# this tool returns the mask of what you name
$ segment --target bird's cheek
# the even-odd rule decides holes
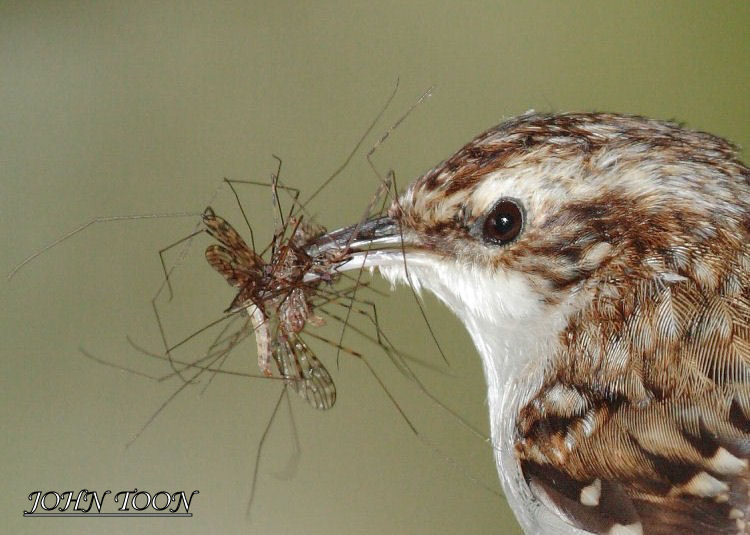
[[[447,264],[440,272],[443,287],[452,294],[453,305],[464,309],[466,313],[476,318],[501,325],[511,320],[514,322],[535,316],[542,312],[542,301],[539,294],[529,280],[524,274],[508,269],[495,269],[478,263],[464,262],[463,263]],[[430,287],[426,281],[425,286]]]

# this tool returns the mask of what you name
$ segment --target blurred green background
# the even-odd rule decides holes
[[[281,155],[285,182],[309,192],[341,165],[400,78],[396,99],[345,171],[311,206],[319,221],[330,228],[356,221],[378,182],[363,155],[430,85],[437,85],[433,96],[417,108],[373,156],[381,172],[393,169],[403,186],[481,131],[526,109],[619,111],[679,120],[749,146],[750,6],[747,2],[458,2],[174,2],[38,2],[0,2],[0,245],[3,273],[56,237],[95,216],[201,210],[209,201],[241,230],[236,204],[219,186],[222,177],[267,180]],[[158,383],[92,362],[78,352],[80,345],[99,357],[149,373],[166,373],[166,366],[135,351],[125,340],[126,333],[151,350],[161,346],[149,302],[162,280],[157,251],[195,228],[196,218],[124,222],[95,226],[47,253],[0,287],[2,471],[0,511],[7,533],[516,533],[519,529],[500,495],[490,449],[395,371],[376,347],[350,334],[344,342],[365,352],[420,433],[416,438],[365,367],[343,354],[337,369],[334,350],[315,346],[337,381],[339,399],[334,410],[322,414],[291,398],[301,451],[296,468],[289,466],[294,441],[287,406],[283,406],[267,441],[250,518],[246,516],[256,449],[279,391],[277,384],[220,375],[201,396],[199,386],[177,397],[129,449],[124,447],[179,383]],[[133,489],[198,491],[190,519],[23,519],[29,493],[36,490]],[[427,312],[452,364],[446,371],[417,368],[428,387],[472,424],[486,429],[483,377],[473,347],[451,314],[427,297]],[[200,239],[181,262],[172,303],[159,301],[169,338],[174,342],[214,318],[231,301],[232,290],[204,263]],[[401,349],[441,365],[407,288],[400,288],[392,298],[375,297],[382,325]],[[268,191],[246,188],[241,193],[259,241],[267,241],[272,223]],[[252,343],[232,358],[229,368],[255,371]],[[184,354],[201,354],[200,341]]]

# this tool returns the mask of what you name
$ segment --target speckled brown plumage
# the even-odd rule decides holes
[[[322,252],[340,247],[341,269],[375,266],[388,278],[432,291],[462,319],[480,354],[485,373],[495,459],[506,496],[526,533],[693,534],[744,533],[750,509],[750,245],[750,171],[738,158],[736,148],[719,137],[644,117],[601,113],[539,114],[531,112],[489,129],[410,185],[383,217],[329,234],[315,248]]]
[[[750,454],[750,193],[748,169],[738,160],[735,147],[715,136],[640,117],[605,114],[530,114],[511,120],[484,133],[414,183],[390,211],[414,243],[447,262],[480,266],[487,271],[519,272],[549,309],[566,306],[560,331],[534,372],[542,379],[512,415],[514,453],[533,496],[572,525],[599,534],[629,527],[631,533],[744,533],[749,510],[748,461]],[[480,189],[491,180],[505,196],[525,187],[530,198],[540,191],[521,236],[509,246],[488,250],[472,230],[488,208]]]
[[[750,448],[750,282],[745,266],[747,246],[727,245],[712,267],[716,280],[703,281],[688,268],[674,271],[688,280],[675,283],[642,282],[642,274],[621,275],[616,284],[599,283],[593,305],[573,317],[563,333],[563,349],[550,367],[544,386],[519,414],[517,451],[530,483],[549,486],[577,501],[583,488],[600,479],[617,488],[620,498],[598,508],[597,515],[617,520],[611,507],[620,510],[627,495],[635,514],[628,524],[640,521],[646,533],[701,532],[711,528],[712,532],[737,533],[748,507],[747,467]],[[549,477],[549,470],[557,470],[572,478],[568,483]],[[580,527],[593,528],[586,519],[586,507],[580,507]]]

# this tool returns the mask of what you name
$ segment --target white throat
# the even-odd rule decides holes
[[[514,452],[515,421],[520,408],[540,389],[546,364],[557,348],[558,335],[566,323],[570,307],[563,305],[552,307],[544,304],[528,279],[519,273],[502,271],[490,274],[485,271],[469,265],[453,263],[418,253],[408,255],[408,278],[401,255],[398,262],[366,262],[371,266],[375,263],[385,278],[391,282],[410,282],[418,292],[422,287],[430,290],[458,316],[467,328],[481,357],[486,378],[492,442],[499,474],[506,497],[527,533],[539,532],[539,514],[531,511],[539,506],[523,480]]]

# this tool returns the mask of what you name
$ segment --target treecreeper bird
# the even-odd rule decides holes
[[[324,235],[308,249],[313,256],[338,251],[342,270],[376,266],[386,278],[433,291],[465,324],[481,356],[487,383],[491,433],[497,467],[506,497],[526,533],[697,534],[747,533],[750,522],[750,205],[750,170],[739,160],[736,148],[719,137],[642,117],[611,114],[526,114],[486,131],[408,187],[384,216]]]

